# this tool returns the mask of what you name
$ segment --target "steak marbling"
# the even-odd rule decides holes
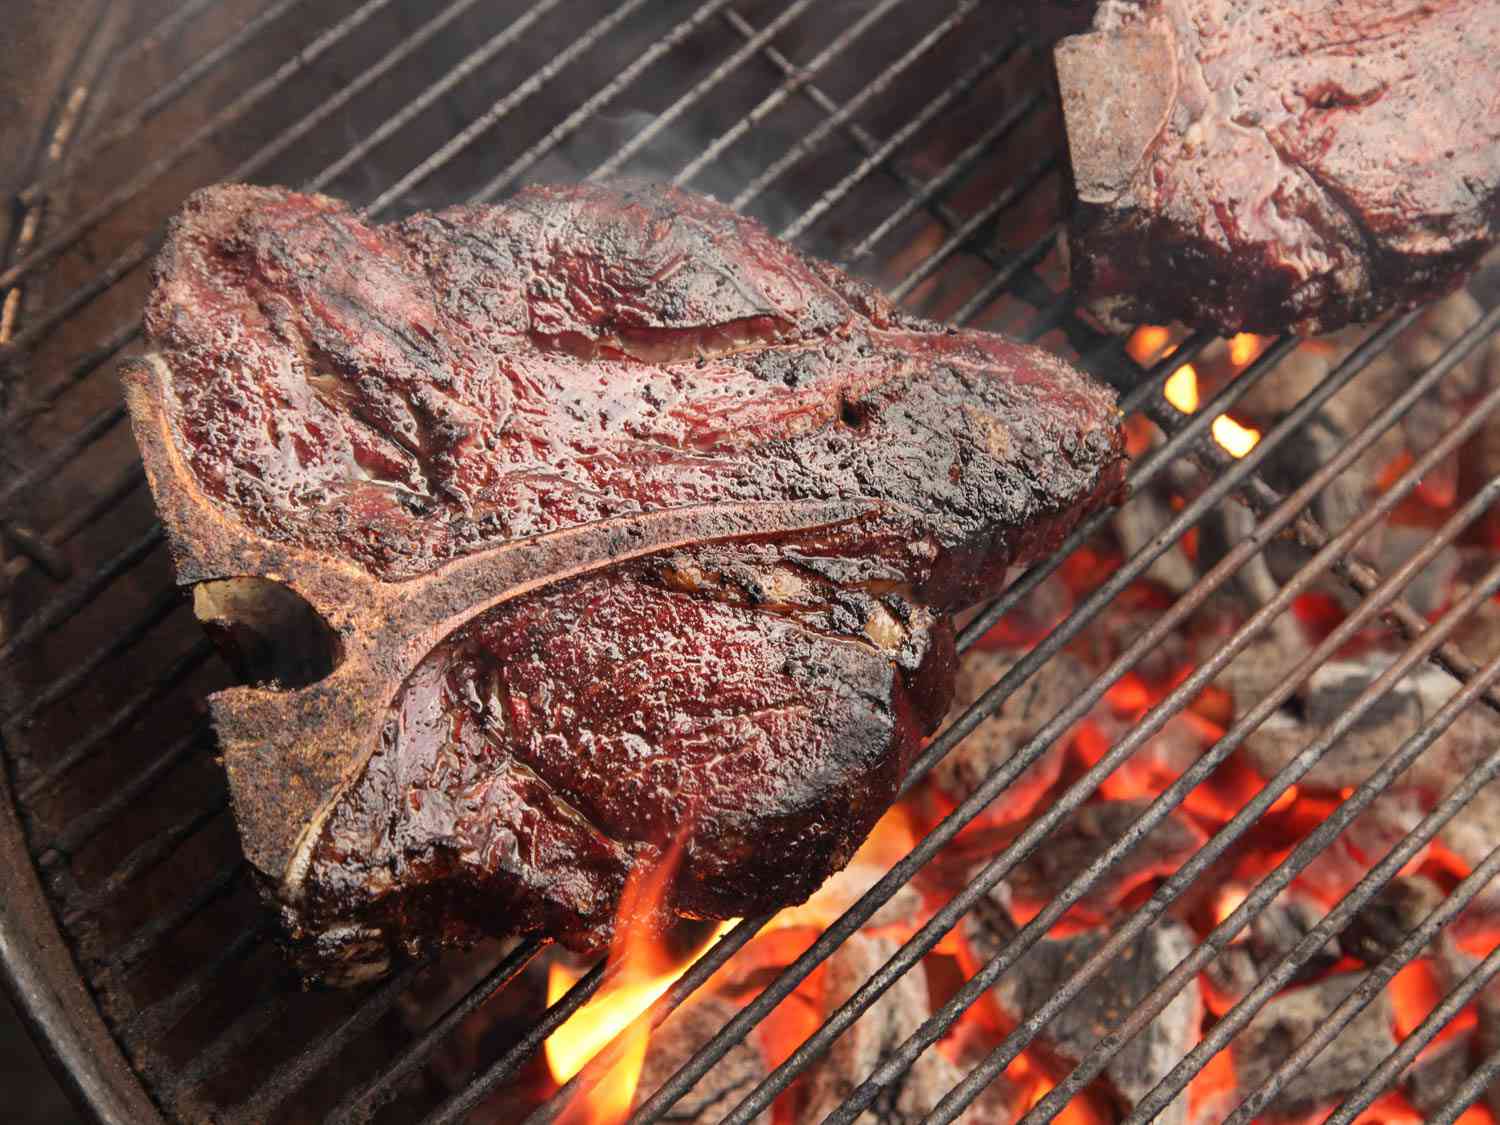
[[[374,228],[331,198],[230,185],[194,194],[172,225],[145,318],[153,352],[126,371],[128,403],[182,583],[194,585],[196,608],[264,678],[211,697],[244,850],[281,912],[303,971],[336,984],[373,978],[399,957],[492,933],[547,932],[580,950],[604,947],[626,875],[681,845],[670,910],[714,919],[768,910],[803,899],[847,859],[890,802],[915,751],[948,707],[954,675],[952,613],[998,590],[1008,567],[1048,552],[1083,515],[1119,491],[1123,445],[1111,394],[1037,348],[908,319],[876,294],[712,201],[665,188],[534,187],[503,206],[460,207]]]
[[[1113,326],[1176,320],[1226,331],[1323,333],[1430,300],[1456,287],[1500,234],[1500,0],[1104,0],[1091,33],[1063,40],[1055,50],[1072,163],[1075,200],[1069,235],[1072,283],[1090,307]]]

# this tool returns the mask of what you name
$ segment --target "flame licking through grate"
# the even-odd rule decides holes
[[[1191,362],[1178,368],[1167,380],[1163,387],[1163,397],[1175,408],[1185,414],[1195,413],[1200,407],[1199,372]],[[1243,458],[1254,448],[1261,436],[1259,431],[1242,424],[1226,414],[1214,418],[1211,429],[1213,437],[1224,450],[1236,458]],[[1169,329],[1161,326],[1142,326],[1135,331],[1127,346],[1128,353],[1139,362],[1148,364],[1170,355],[1177,349],[1171,342]],[[1236,371],[1243,370],[1262,352],[1269,342],[1266,338],[1243,332],[1231,338],[1228,345],[1228,358]]]
[[[705,939],[700,933],[687,955],[675,947],[670,921],[666,920],[667,895],[681,857],[681,844],[672,846],[659,862],[633,871],[622,893],[608,963],[609,983],[556,1030],[543,1045],[551,1076],[560,1084],[567,1082],[623,1030],[630,1029],[620,1049],[620,1057],[603,1080],[578,1094],[558,1119],[564,1125],[617,1125],[629,1115],[643,1066],[650,1032],[630,1024],[691,967],[696,955],[736,924],[730,920],[716,926]],[[549,1006],[562,998],[581,976],[559,959],[550,965],[547,992]]]

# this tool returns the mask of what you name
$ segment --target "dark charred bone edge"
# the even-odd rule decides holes
[[[673,887],[673,908],[695,916],[733,917],[799,901],[846,860],[892,798],[921,736],[937,723],[952,692],[952,612],[994,592],[1008,567],[1046,554],[1086,512],[1117,497],[1123,473],[1123,445],[1111,397],[1053,356],[991,337],[909,320],[835,269],[807,260],[712,201],[665,189],[530,189],[507,208],[461,209],[387,228],[366,228],[335,200],[229,186],[196,195],[172,228],[146,322],[158,350],[126,371],[127,400],[182,583],[196,585],[196,608],[214,627],[254,638],[287,630],[306,642],[289,663],[274,643],[261,652],[280,684],[234,688],[211,698],[245,852],[278,904],[306,970],[346,984],[383,973],[395,957],[501,930],[547,932],[582,950],[605,945],[624,868],[659,854],[669,839],[609,839],[596,851],[567,853],[578,880],[544,900],[510,868],[492,872],[478,898],[468,869],[385,867],[395,836],[345,858],[356,833],[324,830],[378,753],[400,764],[393,707],[424,662],[447,660],[456,632],[494,659],[507,638],[483,633],[502,607],[557,609],[574,589],[609,592],[649,577],[657,597],[698,597],[749,615],[767,600],[756,578],[793,559],[832,601],[786,615],[829,672],[788,680],[799,692],[857,691],[857,707],[830,694],[820,708],[842,707],[838,731],[794,725],[770,739],[772,754],[814,773],[778,798],[789,803],[689,837],[698,848]],[[690,501],[663,505],[645,486],[671,487],[663,476],[623,479],[610,513],[579,512],[523,490],[522,515],[551,525],[539,533],[450,542],[456,509],[443,489],[455,456],[507,464],[466,425],[514,425],[510,401],[486,419],[461,397],[490,375],[496,336],[505,363],[543,366],[560,387],[597,386],[606,360],[616,389],[670,374],[691,424],[686,451],[726,475],[690,478]],[[340,505],[374,513],[410,551],[353,539],[324,503],[306,509],[274,490],[304,466],[247,425],[232,395],[313,388],[321,405],[280,409],[339,429],[375,425],[349,399],[394,387],[418,399],[441,376],[452,401],[417,441],[454,441],[424,468],[432,494],[398,506],[364,474],[338,478]],[[750,404],[733,438],[697,420],[726,386]],[[521,877],[548,873],[529,857],[528,827],[486,797],[478,823],[501,823],[522,846]],[[479,319],[423,323],[430,300],[479,300]],[[627,428],[587,433],[589,448],[663,450]],[[609,792],[579,794],[542,775],[561,800],[620,819]],[[479,247],[512,263],[497,274],[445,259]],[[542,416],[564,431],[566,405],[543,394],[520,402]],[[253,504],[209,474],[250,470]],[[879,686],[857,683],[871,659],[882,663]],[[346,861],[387,881],[356,885]],[[783,421],[787,393],[796,394],[798,428]],[[204,431],[204,402],[220,436],[188,440]],[[309,871],[327,876],[311,897]],[[868,595],[888,587],[884,610]]]
[[[1175,321],[1233,332],[1318,334],[1425,302],[1456,288],[1500,235],[1500,118],[1492,110],[1493,91],[1500,86],[1500,8],[1487,0],[1446,0],[1420,5],[1363,0],[1325,8],[1284,0],[1109,0],[1100,6],[1092,32],[1064,39],[1054,51],[1071,156],[1073,205],[1067,241],[1072,285],[1089,309],[1113,327]]]

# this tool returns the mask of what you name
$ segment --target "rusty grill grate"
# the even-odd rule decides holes
[[[1044,51],[979,0],[605,2],[162,0],[97,6],[32,168],[7,220],[0,329],[5,476],[0,482],[1,586],[9,602],[0,733],[19,832],[0,831],[7,899],[21,904],[34,869],[52,917],[17,906],[5,925],[41,947],[55,922],[97,1009],[36,1001],[45,1030],[101,1118],[138,1121],[105,1056],[105,1027],[164,1119],[457,1121],[523,1075],[544,1039],[608,980],[601,964],[525,1025],[472,1047],[461,1078],[432,1079],[433,1058],[508,986],[518,989],[541,941],[406,971],[362,994],[298,994],[288,981],[241,863],[200,699],[226,679],[178,595],[111,371],[139,342],[138,314],[162,220],[191,188],[225,178],[291,183],[356,199],[378,220],[429,204],[500,198],[526,182],[638,174],[712,192],[813,252],[845,260],[922,313],[1012,333],[1066,352],[1121,389],[1126,414],[1151,420],[1164,436],[1133,464],[1135,492],[1187,470],[1193,494],[922,753],[908,790],[1212,513],[1249,508],[1254,526],[1180,592],[1121,653],[697,1051],[631,1118],[654,1122],[1140,663],[1277,541],[1300,547],[1297,570],[990,859],[787,1059],[722,1112],[724,1122],[749,1123],[1093,794],[1309,591],[1332,580],[1350,597],[1345,615],[1087,865],[858,1085],[827,1122],[852,1123],[1108,873],[1358,633],[1382,622],[1402,641],[1399,656],[1135,908],[1042,1005],[1005,1034],[926,1119],[951,1122],[1128,946],[1234,849],[1300,779],[1413,669],[1436,663],[1453,676],[1456,693],[1290,852],[1021,1119],[1050,1121],[1468,708],[1500,710],[1500,657],[1476,666],[1452,637],[1500,588],[1500,564],[1488,566],[1436,619],[1405,601],[1407,584],[1494,506],[1500,477],[1454,504],[1412,557],[1383,574],[1351,552],[1500,408],[1500,387],[1479,398],[1343,527],[1321,525],[1315,502],[1372,445],[1430,398],[1500,325],[1491,308],[1292,486],[1267,471],[1421,314],[1376,326],[1238,460],[1212,440],[1212,421],[1282,372],[1298,341],[1276,340],[1194,414],[1179,413],[1161,394],[1168,379],[1215,345],[1197,335],[1145,370],[1074,311],[1061,281],[1057,200],[1066,159]],[[1149,1122],[1500,772],[1498,749],[1445,793],[1122,1119]],[[1500,865],[1492,850],[1227,1119],[1249,1122],[1482,890]],[[1471,965],[1427,1018],[1347,1096],[1330,1121],[1352,1122],[1500,971],[1499,951]],[[1101,512],[964,628],[965,651],[1108,528]],[[658,1023],[751,940],[767,919],[750,918],[726,933],[642,1018]],[[1427,1119],[1454,1122],[1500,1073],[1496,1051]],[[412,992],[453,976],[467,982],[414,1027],[393,1017]],[[608,1050],[526,1120],[552,1121],[572,1090],[598,1081]],[[28,981],[44,954],[7,943],[11,975]]]

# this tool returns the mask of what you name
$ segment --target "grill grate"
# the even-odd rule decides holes
[[[1500,389],[1484,398],[1345,529],[1321,528],[1307,505],[1497,330],[1500,309],[1486,314],[1296,490],[1283,496],[1261,474],[1269,458],[1382,355],[1415,313],[1378,327],[1240,460],[1211,440],[1211,421],[1277,373],[1297,342],[1278,340],[1199,412],[1181,415],[1161,396],[1166,380],[1213,343],[1195,335],[1147,372],[1076,313],[1059,282],[1057,192],[1064,156],[1044,54],[977,1],[878,0],[848,9],[801,0],[708,0],[695,4],[366,0],[101,4],[95,43],[62,99],[49,151],[19,195],[0,293],[8,292],[0,355],[17,370],[6,415],[12,471],[0,488],[13,628],[0,636],[0,662],[18,690],[0,701],[0,736],[31,862],[110,1031],[168,1119],[457,1121],[524,1073],[546,1036],[608,982],[602,964],[484,1056],[456,1089],[419,1080],[441,1047],[525,972],[544,944],[528,940],[500,955],[420,1033],[407,1033],[392,1014],[433,971],[415,966],[364,994],[299,996],[287,984],[239,857],[200,699],[225,679],[179,599],[110,372],[140,342],[139,309],[163,219],[189,189],[221,178],[295,183],[361,200],[372,219],[461,198],[492,201],[531,181],[645,174],[715,193],[815,253],[849,259],[919,311],[1047,342],[1119,386],[1127,413],[1151,418],[1167,437],[1132,468],[1136,489],[1185,464],[1197,464],[1206,486],[923,752],[908,788],[1104,613],[1168,549],[1223,503],[1246,503],[1258,526],[1173,603],[1105,671],[707,1042],[631,1119],[654,1122],[1120,680],[1278,535],[1292,536],[1309,555],[1297,574],[1002,851],[723,1119],[748,1123],[1100,786],[1319,579],[1334,574],[1358,600],[1348,616],[918,1030],[827,1120],[851,1122],[1134,846],[1358,630],[1385,619],[1407,640],[1396,662],[1124,920],[1042,1009],[1020,1023],[935,1109],[929,1121],[951,1122],[1128,943],[1153,923],[1410,670],[1431,659],[1454,675],[1461,690],[1280,863],[1024,1120],[1048,1121],[1469,705],[1500,709],[1500,659],[1476,666],[1451,640],[1462,619],[1500,588],[1496,566],[1434,623],[1402,599],[1409,580],[1495,504],[1500,480],[1490,481],[1435,530],[1420,553],[1386,576],[1348,553],[1500,406]],[[1480,789],[1500,775],[1498,750],[1432,809],[1125,1119],[1149,1121]],[[1487,857],[1230,1119],[1248,1122],[1500,869],[1500,850]],[[1492,952],[1331,1118],[1353,1121],[1500,968]],[[959,636],[964,651],[1107,527],[1101,512],[984,610]],[[760,917],[727,932],[641,1019],[657,1025],[765,925]],[[1453,1121],[1500,1071],[1498,1052],[1430,1119]],[[598,1081],[609,1049],[526,1121],[552,1121],[570,1093]]]

